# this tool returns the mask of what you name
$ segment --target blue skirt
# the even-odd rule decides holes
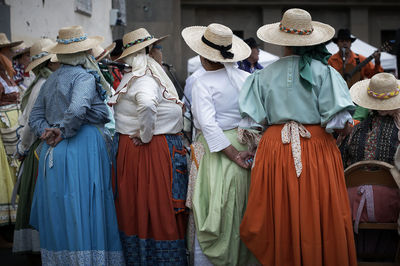
[[[91,125],[83,125],[76,136],[62,141],[53,149],[44,143],[40,151],[39,170],[31,211],[30,224],[40,232],[40,241],[42,261],[43,265],[124,265],[124,260],[119,235],[111,183],[111,164],[104,139],[99,129]]]

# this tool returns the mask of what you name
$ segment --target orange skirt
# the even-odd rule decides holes
[[[340,153],[332,136],[326,133],[324,129],[316,125],[304,125],[311,134],[311,139],[300,138],[303,169],[299,179],[296,175],[290,144],[283,144],[281,138],[281,130],[284,125],[275,125],[268,128],[264,134],[258,147],[254,166],[252,170],[249,196],[247,208],[240,227],[240,234],[243,241],[246,245],[263,265],[305,265],[309,266],[316,265],[357,265],[349,202],[344,177],[344,173]]]
[[[186,265],[186,258],[185,234],[187,223],[187,214],[185,210],[185,203],[187,183],[186,162],[185,152],[179,135],[154,135],[150,143],[139,146],[135,146],[129,136],[120,134],[117,160],[117,179],[113,180],[114,190],[117,196],[115,203],[120,234],[127,266],[139,263],[150,265]]]

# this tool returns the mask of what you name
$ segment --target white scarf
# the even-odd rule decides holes
[[[147,72],[153,77],[160,86],[162,90],[162,94],[165,99],[173,101],[179,105],[183,106],[183,104],[179,99],[176,89],[166,73],[159,63],[158,63],[152,58],[145,53],[145,48],[139,51],[124,58],[125,62],[132,67],[131,72],[125,73],[113,97],[110,99],[109,104],[113,105],[117,103],[118,98],[121,93],[126,93],[127,89],[129,89],[130,85],[135,79],[144,76]]]

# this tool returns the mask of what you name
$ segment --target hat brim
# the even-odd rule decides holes
[[[233,58],[229,59],[222,56],[220,51],[209,46],[202,41],[202,37],[206,31],[207,27],[203,26],[192,26],[184,29],[181,34],[184,40],[189,47],[195,52],[201,56],[205,58],[214,62],[222,62],[220,63],[229,62],[236,62],[241,61],[249,57],[251,53],[250,47],[240,38],[234,35],[233,34],[232,41],[232,47],[229,51],[234,54]]]
[[[313,31],[310,35],[303,35],[288,33],[280,30],[279,26],[281,22],[270,24],[264,25],[257,30],[257,37],[261,40],[265,42],[277,45],[284,46],[310,46],[320,44],[332,39],[335,33],[334,28],[327,24],[315,21],[312,21]]]
[[[360,106],[368,109],[375,110],[385,111],[392,110],[400,108],[400,94],[390,98],[386,99],[381,99],[375,98],[367,94],[367,90],[369,85],[370,79],[365,79],[354,84],[350,89],[350,94],[353,102]],[[400,82],[398,79],[397,83],[399,88]]]
[[[5,44],[0,44],[0,48],[8,47],[12,48],[10,47],[14,47],[19,45],[24,41],[18,41],[16,42],[12,42]]]
[[[70,54],[89,50],[93,48],[104,41],[104,38],[100,36],[92,36],[94,37],[89,37],[85,40],[77,42],[73,42],[68,44],[64,44],[58,43],[53,46],[43,48],[44,51],[55,54]]]
[[[115,49],[116,45],[116,44],[114,41],[113,43],[105,48],[104,47],[105,52],[103,52],[103,53],[100,57],[96,58],[97,63],[98,62],[105,58],[108,55]]]
[[[165,39],[165,38],[169,36],[170,35],[168,35],[158,38],[153,38],[149,40],[136,44],[124,50],[120,57],[116,60],[119,60],[144,48],[151,45],[151,44],[158,43]]]
[[[335,38],[332,38],[332,42],[336,43],[336,45],[339,39],[337,37],[333,37]],[[357,38],[351,37],[350,40],[352,44],[356,39]]]
[[[41,64],[51,59],[53,55],[51,54],[44,56],[38,59],[31,61],[29,65],[26,67],[25,72],[29,72],[30,71]]]
[[[20,50],[16,53],[14,53],[13,58],[17,57],[19,55],[29,52],[30,48],[31,47],[26,47]]]

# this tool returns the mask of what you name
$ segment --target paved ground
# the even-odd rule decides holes
[[[40,255],[38,255],[32,258],[32,259],[27,256],[29,255],[14,255],[11,248],[0,248],[0,264],[6,266],[37,266],[41,265],[40,260]]]
[[[12,247],[6,247],[7,242],[11,243],[13,238],[14,226],[10,225],[5,226],[0,226],[0,235],[1,239],[0,244],[0,265],[5,266],[40,266],[41,264],[40,258],[40,254],[34,255],[28,255],[20,254],[16,255],[12,253]]]

